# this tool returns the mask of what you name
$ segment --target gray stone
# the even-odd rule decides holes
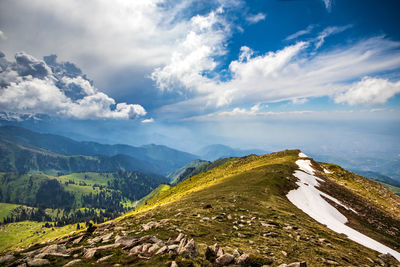
[[[186,236],[182,233],[179,233],[178,237],[176,238],[175,242],[180,243],[180,241]]]
[[[78,263],[81,262],[81,259],[75,259],[77,260],[73,260],[64,265],[63,267],[66,267],[73,266],[73,265]]]
[[[174,261],[173,260],[170,266],[171,267],[178,267],[178,264]]]
[[[160,248],[155,254],[156,255],[158,255],[166,253],[168,250],[168,246],[164,246]]]
[[[112,257],[114,255],[110,255],[103,257],[96,261],[96,263],[100,263],[105,261]]]
[[[33,260],[28,260],[27,262],[28,266],[40,266],[48,264],[50,264],[50,261],[46,259],[31,259]]]
[[[237,257],[236,264],[242,267],[246,267],[249,266],[250,262],[250,258],[248,254],[242,254],[238,259]]]
[[[176,251],[178,249],[178,245],[169,245],[168,248],[169,251]]]
[[[184,257],[188,257],[193,258],[198,256],[199,254],[197,248],[193,239],[191,239],[191,240],[187,242],[183,248],[178,247],[178,254]]]
[[[16,258],[12,255],[5,255],[1,257],[0,258],[0,264],[2,264],[15,259]]]
[[[126,249],[131,247],[137,244],[138,242],[138,238],[137,238],[126,236],[125,237],[117,236],[115,239],[115,244],[119,244]]]
[[[234,261],[234,256],[228,253],[227,253],[225,254],[224,254],[220,256],[216,259],[216,263],[223,266],[226,266],[230,264]]]

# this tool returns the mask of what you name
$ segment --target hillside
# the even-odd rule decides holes
[[[377,183],[346,171],[335,165],[318,163],[300,155],[298,149],[259,156],[251,156],[234,159],[214,168],[191,177],[173,187],[162,187],[135,210],[113,221],[51,241],[38,244],[25,250],[12,251],[0,259],[8,264],[37,263],[59,266],[66,264],[108,266],[114,264],[141,266],[171,266],[174,261],[179,266],[211,266],[215,263],[224,266],[234,262],[242,266],[275,266],[297,262],[291,266],[352,266],[399,265],[396,259],[358,243],[320,223],[289,200],[288,193],[302,193],[301,188],[307,188],[318,195],[319,201],[335,213],[339,213],[350,222],[346,225],[355,229],[359,236],[373,238],[387,251],[400,251],[400,218],[400,199]],[[308,184],[298,177],[300,173],[316,182]]]
[[[198,158],[197,156],[170,148],[165,146],[157,145],[149,145],[138,147],[118,144],[116,145],[101,144],[94,142],[80,142],[58,135],[37,133],[24,128],[13,126],[2,126],[0,129],[0,140],[2,140],[3,146],[7,143],[22,147],[36,151],[49,152],[53,154],[68,156],[80,155],[87,156],[103,156],[103,158],[110,158],[116,161],[118,157],[123,157],[122,161],[126,163],[133,164],[130,170],[146,170],[154,173],[165,175],[189,162]],[[2,155],[1,159],[8,158]]]

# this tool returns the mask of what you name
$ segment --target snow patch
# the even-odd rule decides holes
[[[310,160],[297,160],[296,163],[299,167],[300,170],[296,170],[293,175],[300,180],[295,183],[299,186],[297,189],[289,191],[287,197],[293,204],[318,222],[325,225],[330,229],[338,233],[346,234],[348,238],[364,246],[382,253],[389,253],[400,261],[400,253],[351,228],[345,225],[348,221],[346,217],[342,214],[334,207],[327,202],[322,196],[323,196],[346,208],[340,201],[320,191],[316,188],[323,180],[315,176]]]
[[[307,158],[309,157],[305,154],[301,152],[300,152],[298,156],[301,158]]]
[[[330,174],[333,173],[328,170],[324,168],[323,167],[324,173],[329,174]]]

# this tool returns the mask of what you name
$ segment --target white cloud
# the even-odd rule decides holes
[[[292,34],[285,38],[285,40],[292,40],[304,35],[311,33],[311,32],[315,26],[313,25],[309,25],[306,29],[302,30],[299,31],[293,34]]]
[[[150,119],[145,119],[140,122],[144,123],[153,123],[154,121],[154,119],[152,118],[148,118]]]
[[[332,1],[334,0],[321,0],[324,2],[325,6],[329,13],[331,11]]]
[[[254,56],[252,50],[246,46],[242,48],[238,60],[232,61],[229,66],[229,72],[232,78],[226,81],[218,78],[202,75],[203,71],[202,67],[198,68],[194,62],[192,67],[187,66],[184,78],[195,74],[196,78],[191,80],[190,88],[184,87],[179,90],[190,90],[195,96],[181,102],[165,106],[158,111],[163,114],[167,113],[184,116],[182,112],[211,112],[216,109],[228,106],[245,106],[260,102],[265,103],[325,96],[334,96],[346,90],[343,86],[351,80],[356,80],[363,76],[375,74],[400,68],[400,42],[392,41],[380,36],[378,36],[343,46],[338,46],[316,54],[311,47],[312,42],[299,42],[277,51],[273,51],[260,55]],[[194,74],[189,73],[191,69],[195,70]],[[209,65],[203,70],[210,70]],[[174,78],[181,77],[175,73]],[[169,80],[167,75],[164,79]],[[186,81],[181,84],[188,84]]]
[[[344,93],[338,94],[335,98],[335,103],[347,103],[351,105],[362,104],[384,104],[389,99],[395,95],[400,93],[400,81],[394,82],[390,82],[389,80],[385,79],[368,77],[364,77],[362,80],[351,85],[348,88]]]
[[[316,49],[320,48],[323,44],[325,42],[325,38],[329,37],[330,35],[337,34],[346,30],[354,26],[350,25],[345,25],[347,26],[337,27],[328,27],[321,32],[316,39],[316,43],[315,45]]]
[[[226,49],[223,45],[230,31],[229,25],[227,25],[221,16],[221,11],[216,12],[212,10],[208,15],[204,16],[197,15],[191,19],[191,29],[181,43],[174,49],[169,63],[161,68],[156,68],[151,77],[156,83],[161,90],[175,90],[182,87],[190,90],[194,89],[202,91],[209,91],[209,86],[208,79],[203,76],[204,73],[213,71],[217,65],[214,57],[222,55],[226,53]]]
[[[265,20],[266,16],[266,15],[262,13],[258,13],[256,14],[252,14],[247,16],[246,19],[250,24],[254,24],[259,22],[260,21]]]
[[[63,116],[80,119],[135,119],[146,114],[145,109],[141,106],[136,104],[116,103],[114,99],[99,91],[85,78],[78,76],[73,77],[65,76],[58,78],[54,75],[51,69],[46,63],[35,58],[25,53],[18,53],[16,56],[16,62],[4,62],[5,69],[0,74],[0,111],[5,113],[25,115],[28,114],[45,114],[51,116]],[[70,93],[77,97],[71,98],[65,93]],[[65,73],[65,75],[71,75],[71,73]]]

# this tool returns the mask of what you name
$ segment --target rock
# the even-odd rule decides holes
[[[228,214],[227,217],[228,220],[232,220],[232,215],[230,214]]]
[[[307,267],[307,265],[305,261],[301,262],[295,262],[288,264],[287,263],[287,267]]]
[[[177,263],[174,261],[173,260],[170,266],[171,267],[178,267]]]
[[[115,239],[115,244],[119,244],[126,249],[131,247],[137,244],[139,239],[137,238],[126,236],[125,237],[117,236]]]
[[[141,225],[141,227],[144,228],[142,229],[146,231],[154,227],[158,227],[159,225],[159,223],[152,221],[151,221],[146,224]]]
[[[103,257],[96,261],[96,263],[100,263],[105,261],[112,257],[114,255],[110,255]]]
[[[67,250],[65,246],[66,245],[62,245],[54,244],[43,248],[40,252],[43,253],[56,253],[67,254]]]
[[[28,266],[40,266],[48,264],[50,264],[50,261],[46,259],[31,259],[33,260],[28,260],[27,262]]]
[[[79,237],[74,240],[73,240],[72,244],[77,244],[81,242],[84,237],[83,235]]]
[[[67,267],[72,266],[77,263],[81,262],[81,259],[75,259],[77,260],[73,260],[64,265],[63,267]]]
[[[220,256],[216,259],[216,263],[223,266],[226,266],[230,264],[234,261],[234,256],[228,253],[227,253],[225,254],[224,254]]]
[[[180,233],[176,239],[175,242],[179,243],[185,236],[183,233]]]
[[[176,251],[177,250],[179,246],[177,245],[169,245],[168,247],[168,251]]]
[[[191,240],[187,242],[185,246],[184,246],[180,251],[178,247],[178,254],[184,257],[188,257],[193,258],[198,256],[199,254],[197,248],[193,239],[191,239]]]
[[[0,258],[0,264],[6,263],[6,262],[14,260],[16,258],[12,255],[5,255],[1,257]]]
[[[82,258],[87,259],[93,258],[97,250],[96,248],[89,248],[91,249],[87,249],[82,257]]]
[[[104,243],[109,242],[111,237],[112,237],[113,233],[113,232],[110,233],[103,236],[101,236],[101,240],[103,244]]]
[[[155,254],[156,255],[160,255],[166,253],[168,250],[168,246],[164,245],[166,246],[161,247]]]
[[[240,266],[245,267],[249,266],[250,262],[250,256],[247,254],[243,254],[236,259],[236,264]]]
[[[287,252],[285,251],[281,251],[282,254],[286,257],[287,257]]]
[[[224,254],[225,254],[224,250],[221,248],[219,248],[216,254],[217,254],[217,257],[219,257],[223,255]]]
[[[142,251],[143,245],[138,245],[134,247],[130,250],[130,255],[137,255],[141,253]]]
[[[242,255],[240,253],[236,248],[233,253],[233,256],[236,258],[240,257]]]
[[[108,222],[103,223],[99,225],[98,225],[96,230],[94,231],[96,232],[100,232],[105,230],[106,229],[112,228],[112,227],[116,225],[116,222],[114,221],[110,221]]]
[[[329,259],[327,259],[323,258],[323,261],[328,264],[333,265],[339,265],[339,263],[333,260]]]
[[[240,233],[238,233],[237,236],[241,238],[247,237],[243,234],[241,233]]]
[[[69,254],[57,253],[41,253],[37,255],[33,258],[38,258],[38,259],[43,258],[50,257],[48,256],[56,257],[60,257],[67,258],[71,256]]]
[[[160,248],[157,244],[153,244],[152,246],[148,248],[147,253],[148,254],[151,256],[152,255]]]

